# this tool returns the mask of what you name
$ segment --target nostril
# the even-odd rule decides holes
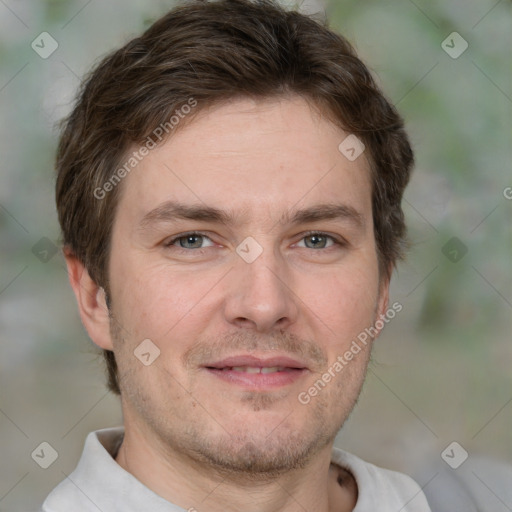
[[[234,321],[235,324],[240,327],[245,328],[256,328],[256,323],[253,321],[247,318],[243,317],[237,317]]]

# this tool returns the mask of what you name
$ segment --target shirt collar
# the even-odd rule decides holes
[[[81,458],[76,468],[63,483],[72,494],[83,502],[89,501],[87,511],[93,503],[91,510],[106,512],[120,511],[125,512],[140,512],[140,510],[150,510],[154,512],[183,512],[183,509],[165,500],[149,489],[122,467],[114,460],[124,436],[124,427],[115,427],[92,432],[87,436]],[[69,505],[75,504],[70,501]]]

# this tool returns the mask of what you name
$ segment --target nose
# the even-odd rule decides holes
[[[256,260],[249,263],[240,258],[236,262],[235,267],[229,274],[229,284],[226,290],[226,294],[224,312],[226,320],[237,327],[252,329],[258,332],[268,332],[278,329],[285,329],[296,321],[298,313],[298,298],[294,293],[292,288],[293,282],[290,269],[286,265],[285,261],[269,249],[264,251]]]

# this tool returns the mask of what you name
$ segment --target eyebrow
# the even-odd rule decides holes
[[[185,204],[175,201],[166,201],[144,215],[138,226],[140,230],[144,230],[156,224],[171,222],[179,219],[186,220],[191,220],[230,225],[235,224],[235,214],[231,211],[221,210],[217,208],[199,204]],[[365,220],[363,215],[350,205],[328,203],[315,205],[308,208],[284,212],[278,222],[292,225],[316,222],[326,220],[340,220],[349,222],[361,229],[365,227]]]

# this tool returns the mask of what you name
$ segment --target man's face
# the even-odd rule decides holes
[[[337,148],[347,134],[314,112],[302,98],[294,97],[266,101],[239,100],[205,111],[162,145],[151,151],[121,184],[123,188],[114,223],[109,267],[112,313],[121,328],[112,323],[112,341],[119,370],[125,421],[134,424],[164,450],[227,469],[258,472],[281,471],[300,466],[332,441],[354,405],[362,384],[370,352],[370,343],[329,380],[307,404],[301,403],[298,395],[309,390],[386,307],[387,283],[380,282],[372,218],[371,188],[368,163],[364,154],[350,162]],[[133,352],[147,338],[161,351],[159,357],[146,367]],[[206,214],[193,210],[214,208],[223,215]]]

